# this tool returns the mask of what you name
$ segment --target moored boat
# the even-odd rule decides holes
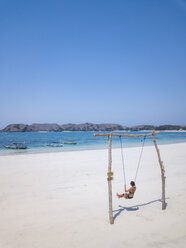
[[[61,144],[64,144],[75,145],[78,143],[74,141],[62,141]]]
[[[4,148],[9,149],[23,149],[23,150],[27,149],[27,145],[26,147],[23,143],[13,143],[13,145],[4,145]]]
[[[51,142],[51,143],[46,145],[46,146],[53,147],[64,147],[62,146],[64,145],[59,142]]]

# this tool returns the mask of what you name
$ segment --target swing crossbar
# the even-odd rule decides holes
[[[126,134],[110,133],[97,133],[93,135],[96,137],[100,137],[109,136],[124,137],[139,137],[152,136],[163,132],[165,131],[156,131],[158,132],[154,132],[146,134]]]

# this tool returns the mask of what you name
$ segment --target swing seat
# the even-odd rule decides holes
[[[129,197],[129,194],[127,194],[127,198],[124,199],[133,199],[134,198],[134,194],[133,197]]]
[[[133,199],[135,197],[128,197],[125,199]]]

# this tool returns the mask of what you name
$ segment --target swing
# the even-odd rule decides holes
[[[146,137],[145,135],[143,141],[140,154],[137,166],[137,171],[136,169],[135,177],[133,182],[136,183],[137,177],[139,170],[139,166],[140,168],[141,161],[143,150],[145,143]],[[121,136],[119,136],[121,149],[121,153],[122,161],[123,171],[124,187],[125,189],[126,181],[125,166],[124,160],[123,149]],[[134,197],[127,197],[129,198],[125,198],[127,199],[131,199]],[[129,194],[130,192],[132,195],[132,191],[131,193],[129,190]],[[133,194],[134,195],[134,192]]]
[[[108,137],[109,142],[108,153],[108,172],[109,174],[107,178],[108,182],[108,186],[109,202],[109,214],[110,224],[113,224],[114,222],[113,212],[112,201],[112,182],[113,178],[112,165],[112,138],[113,136],[122,137],[136,137],[153,136],[153,141],[158,157],[158,159],[161,171],[162,189],[162,210],[166,209],[165,194],[165,178],[166,180],[165,173],[165,169],[163,165],[163,161],[161,159],[160,154],[156,140],[156,138],[155,136],[160,133],[162,132],[160,131],[155,132],[155,130],[152,131],[154,132],[143,135],[144,134],[128,134],[108,133],[98,133],[93,135],[96,137]],[[143,149],[144,144],[142,147],[137,169],[135,179],[136,180],[141,160]]]

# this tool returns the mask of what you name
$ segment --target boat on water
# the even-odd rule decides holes
[[[62,141],[61,144],[75,145],[78,143],[74,141]]]
[[[46,146],[53,147],[64,147],[62,146],[64,145],[59,142],[51,142],[51,143],[46,145]]]
[[[4,148],[9,149],[19,149],[23,150],[27,149],[27,145],[26,147],[24,143],[14,143],[11,145],[4,145]]]

